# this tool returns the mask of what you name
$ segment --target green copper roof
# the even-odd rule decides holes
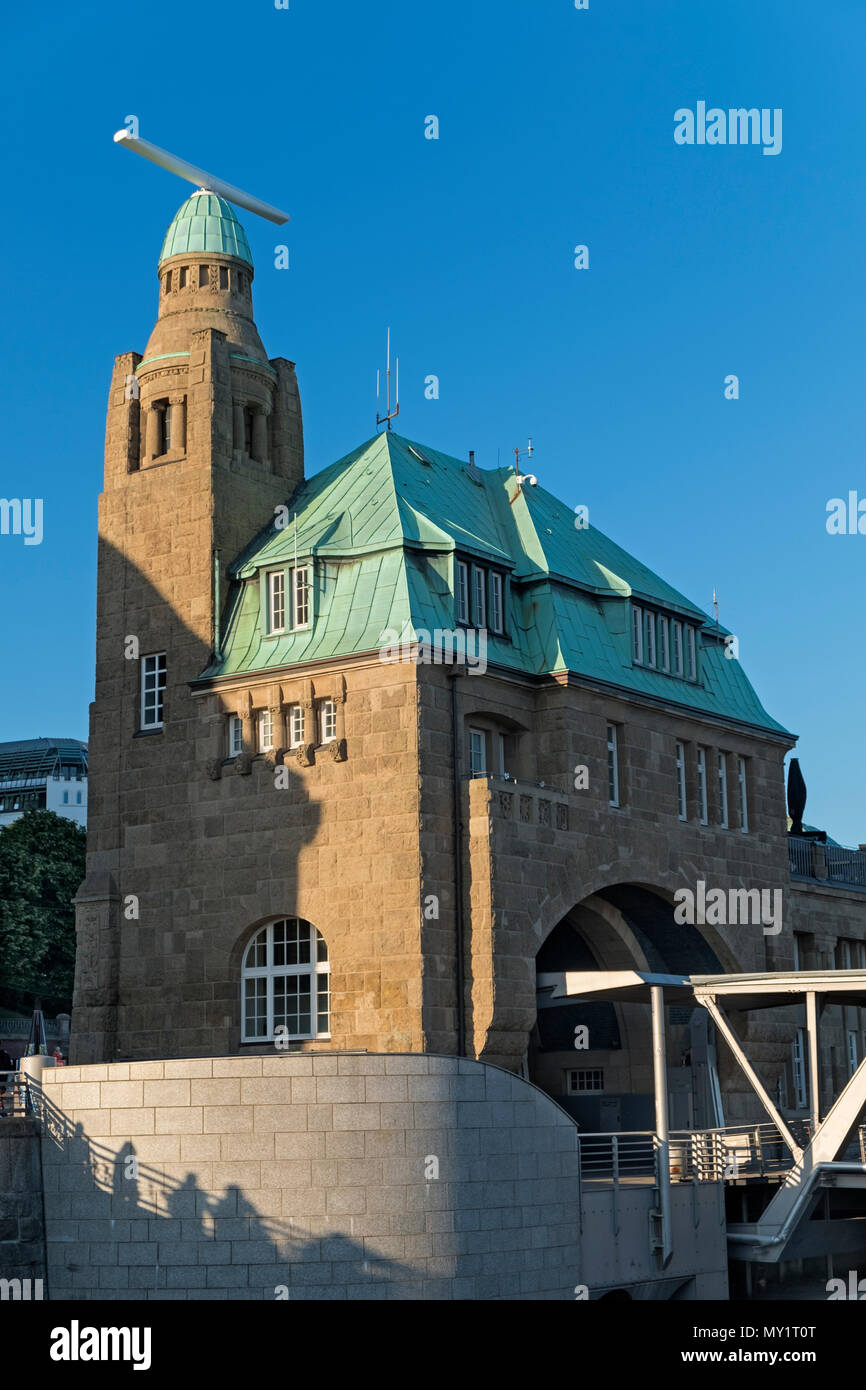
[[[161,252],[159,264],[174,255],[219,253],[237,257],[252,266],[253,262],[245,233],[230,204],[216,194],[200,191],[191,195],[179,209],[168,229]]]
[[[463,461],[386,431],[302,484],[288,503],[289,524],[281,529],[273,525],[254,539],[230,569],[233,585],[223,631],[221,660],[202,674],[204,678],[258,672],[378,650],[392,640],[383,633],[455,628],[454,555],[497,566],[506,576],[506,638],[488,632],[488,663],[532,676],[567,673],[642,696],[780,733],[786,732],[762,707],[738,660],[726,658],[723,636],[703,611],[595,528],[576,529],[574,511],[538,485],[518,489],[513,469],[472,470]],[[632,662],[631,598],[693,623],[698,632],[699,680],[690,682]],[[300,562],[314,560],[313,622],[310,628],[268,636],[265,625],[264,574],[268,568],[293,565],[295,554]]]

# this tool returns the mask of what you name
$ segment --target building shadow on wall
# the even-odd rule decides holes
[[[218,1192],[201,1187],[195,1174],[174,1175],[184,1164],[145,1163],[129,1140],[115,1153],[104,1141],[88,1139],[80,1122],[74,1125],[41,1094],[37,1095],[36,1108],[44,1132],[43,1161],[48,1298],[52,1301],[99,1300],[259,1300],[263,1301],[384,1300],[422,1297],[436,1297],[429,1280],[407,1265],[370,1254],[352,1232],[353,1217],[313,1218],[307,1224],[260,1212],[235,1183]]]

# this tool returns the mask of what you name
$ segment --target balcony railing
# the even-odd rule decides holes
[[[792,875],[859,888],[866,889],[866,851],[822,844],[804,837],[789,836],[788,841],[789,864]]]

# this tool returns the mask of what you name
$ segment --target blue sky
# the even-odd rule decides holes
[[[1,535],[0,739],[48,734],[86,737],[94,664],[96,501],[102,482],[105,404],[114,354],[143,349],[156,314],[156,261],[165,229],[189,186],[112,145],[112,133],[135,113],[143,136],[292,212],[284,230],[242,212],[256,263],[255,314],[268,351],[297,361],[311,474],[374,433],[376,376],[389,323],[401,361],[401,432],[492,467],[532,435],[538,481],[570,503],[588,503],[592,521],[709,611],[716,586],[724,624],[739,636],[741,660],[767,709],[796,734],[809,796],[806,818],[848,843],[866,842],[863,600],[866,536],[828,536],[826,502],[865,486],[863,288],[866,9],[859,0],[729,0],[722,6],[683,0],[595,0],[582,12],[570,0],[294,1],[286,12],[265,1],[17,8],[6,17],[7,59],[0,101],[5,131],[3,454],[0,495],[44,498],[44,543]],[[783,152],[770,158],[753,146],[676,146],[673,112],[697,104],[783,109]],[[288,243],[292,268],[275,270],[273,246]],[[574,270],[573,246],[589,245],[590,270]],[[440,376],[440,400],[424,400],[426,375]],[[723,398],[727,374],[740,377],[740,400]],[[439,116],[440,140],[424,140],[426,115]]]

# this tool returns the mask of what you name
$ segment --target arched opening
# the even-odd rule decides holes
[[[327,945],[321,933],[309,922],[297,917],[278,920],[260,928],[249,941],[243,956],[241,969],[242,1005],[241,1038],[243,1043],[277,1042],[283,1044],[330,1036],[330,966]]]

